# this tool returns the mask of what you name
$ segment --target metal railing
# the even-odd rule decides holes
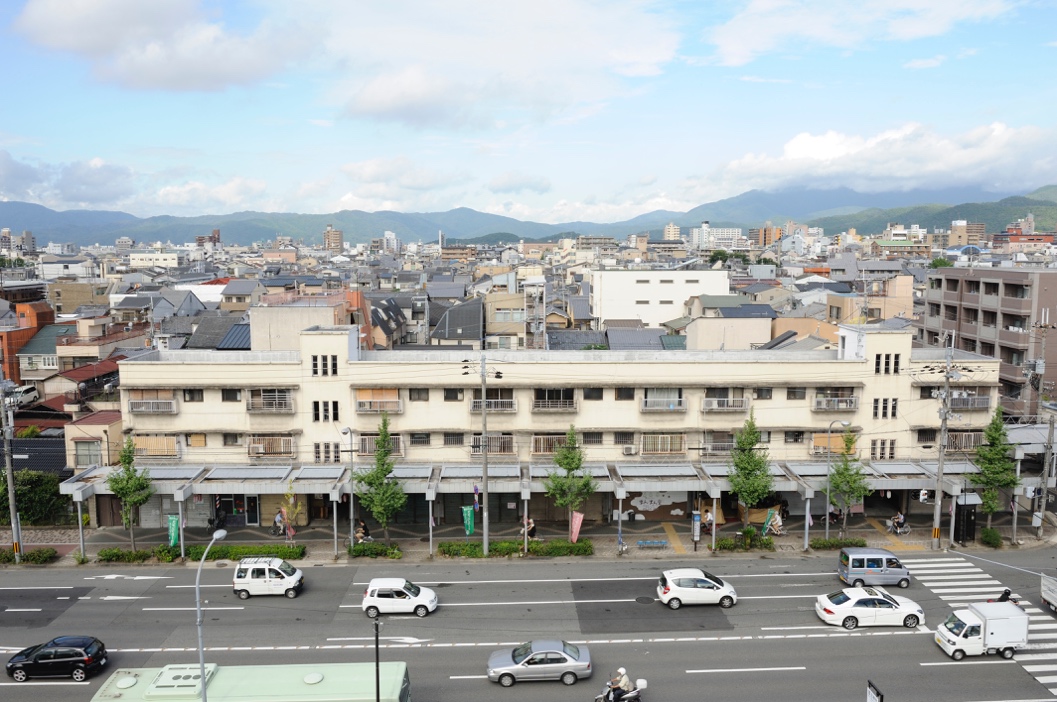
[[[294,405],[292,399],[270,399],[250,398],[247,403],[247,411],[251,413],[292,413],[294,410]]]
[[[537,399],[533,401],[532,412],[576,412],[579,406],[575,400],[543,400]]]
[[[516,412],[518,407],[515,399],[493,399],[485,400],[475,399],[471,401],[471,412],[481,412],[483,404],[487,412]]]
[[[740,412],[748,410],[751,402],[749,398],[706,398],[702,399],[702,411],[705,412],[719,411]]]
[[[813,408],[814,411],[845,411],[858,409],[859,405],[859,397],[815,397]]]
[[[357,400],[356,405],[356,409],[357,413],[380,413],[384,412],[397,414],[402,413],[403,405],[402,400],[397,399],[395,400]]]
[[[683,398],[674,398],[664,399],[646,398],[641,401],[640,411],[645,412],[686,412],[686,400]]]
[[[173,414],[177,413],[176,400],[129,400],[129,412],[133,414]]]

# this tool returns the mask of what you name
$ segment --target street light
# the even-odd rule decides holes
[[[829,539],[829,533],[831,497],[831,477],[832,445],[831,434],[833,426],[838,423],[845,428],[849,427],[851,422],[844,420],[832,420],[827,429],[827,473],[826,496],[826,510],[823,516],[825,524],[825,538]]]
[[[201,698],[202,702],[207,702],[207,683],[205,671],[203,636],[203,619],[201,605],[200,580],[201,572],[209,550],[216,541],[226,539],[227,531],[223,529],[217,529],[214,533],[202,556],[196,573],[195,588],[197,623],[198,649],[200,669]]]

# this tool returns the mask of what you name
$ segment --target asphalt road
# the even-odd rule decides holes
[[[232,567],[206,566],[202,576],[207,660],[223,664],[374,660],[373,626],[358,606],[369,578],[395,574],[438,589],[440,608],[424,620],[411,616],[383,616],[381,657],[409,661],[415,701],[537,700],[591,700],[613,669],[625,665],[631,676],[650,680],[644,700],[865,700],[868,679],[880,688],[887,701],[971,702],[1057,699],[1020,662],[990,657],[953,662],[933,643],[930,631],[951,611],[951,604],[920,582],[899,593],[917,600],[925,609],[926,625],[917,629],[879,628],[848,632],[820,623],[813,610],[815,596],[839,588],[832,557],[694,558],[653,562],[589,563],[504,561],[496,563],[367,561],[348,566],[308,567],[305,592],[298,598],[258,597],[242,602],[231,591]],[[113,666],[150,666],[197,661],[193,567],[84,567],[68,569],[0,570],[0,651],[9,652],[63,633],[90,633],[106,641]],[[558,636],[590,646],[597,674],[568,689],[559,683],[531,683],[504,690],[484,679],[484,664],[490,649],[540,636]],[[672,612],[654,599],[660,568],[700,565],[734,584],[740,598],[735,608],[688,607]],[[978,564],[988,575],[1037,602],[1038,569],[1057,566],[1057,555],[1048,550],[992,555]],[[0,698],[7,702],[91,699],[100,680],[14,683],[1,679]]]

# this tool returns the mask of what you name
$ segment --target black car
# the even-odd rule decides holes
[[[7,675],[20,683],[32,677],[72,677],[74,681],[80,682],[104,667],[107,661],[107,651],[102,641],[90,636],[60,636],[48,642],[27,648],[14,655],[7,663],[6,668]]]

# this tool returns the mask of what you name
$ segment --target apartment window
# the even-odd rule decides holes
[[[839,320],[841,317],[841,308],[838,306],[829,306],[829,319],[834,320]]]
[[[335,443],[324,442],[322,443],[315,443],[313,447],[314,451],[314,463],[341,463],[341,458],[340,443]]]
[[[187,447],[206,447],[206,433],[190,433],[185,435],[185,439]]]
[[[464,446],[465,435],[461,433],[445,432],[443,436],[443,445],[446,446],[451,447]]]
[[[938,436],[938,431],[935,429],[919,429],[917,432],[917,442],[920,444],[935,444]]]
[[[921,386],[919,394],[919,399],[931,399],[934,397],[934,393],[939,389],[934,386]]]
[[[221,393],[223,402],[241,402],[241,389],[222,389]]]
[[[672,280],[667,280],[663,279],[659,281],[662,284],[673,284],[674,281]]]
[[[896,418],[897,398],[875,398],[873,401],[873,419],[881,419]]]
[[[426,432],[410,433],[410,446],[430,446],[431,442],[431,434]]]
[[[769,387],[762,388],[755,388],[755,399],[760,400],[768,400],[772,399],[773,393],[773,389]]]
[[[337,375],[337,355],[312,355],[311,360],[313,376],[320,376]]]
[[[634,432],[614,432],[614,445],[634,445],[635,441],[635,437]]]
[[[929,281],[929,289],[934,290],[940,290],[942,287],[942,280],[938,278],[931,278]]]
[[[673,300],[661,300],[659,304],[664,305],[669,305],[673,304]]]
[[[760,438],[759,439],[758,444],[766,444],[771,442],[771,431],[767,430],[760,430],[759,433]]]
[[[320,422],[339,421],[339,416],[338,401],[313,401],[313,422]]]
[[[647,280],[641,279],[637,279],[636,282],[636,284],[649,284],[649,281]]]
[[[628,387],[618,387],[616,390],[616,401],[634,401],[635,397],[635,389]]]
[[[995,351],[995,346],[993,343],[985,342],[980,342],[980,354],[985,356],[994,357]]]
[[[802,400],[806,399],[806,387],[794,387],[787,389],[787,400]]]
[[[946,279],[946,290],[949,292],[958,292],[958,279]]]
[[[900,354],[875,354],[875,374],[899,374],[900,370]]]
[[[684,282],[689,285],[694,284],[699,284],[699,280],[695,279],[688,279]]]
[[[74,441],[75,453],[75,463],[77,467],[86,467],[102,464],[101,446],[101,442],[96,440],[90,441]]]
[[[995,282],[985,282],[983,291],[984,295],[992,295],[997,296],[999,292],[999,283]]]
[[[791,444],[800,444],[805,442],[805,431],[784,431],[784,443]]]
[[[650,304],[648,300],[636,300],[636,305],[648,305]]]
[[[603,388],[583,388],[583,399],[586,401],[599,401],[603,400]]]
[[[894,460],[895,456],[895,439],[876,439],[871,441],[870,458],[873,460]]]
[[[409,388],[409,401],[429,401],[429,388]]]
[[[449,402],[463,401],[463,389],[459,388],[444,388],[444,401]]]
[[[584,432],[582,435],[582,444],[586,446],[589,445],[602,445],[603,441],[603,432]]]
[[[938,303],[928,303],[928,317],[939,317],[941,307]]]
[[[242,435],[235,433],[223,433],[223,446],[238,446],[242,445]]]
[[[185,389],[183,392],[183,402],[203,402],[203,398],[204,394],[202,389]]]

